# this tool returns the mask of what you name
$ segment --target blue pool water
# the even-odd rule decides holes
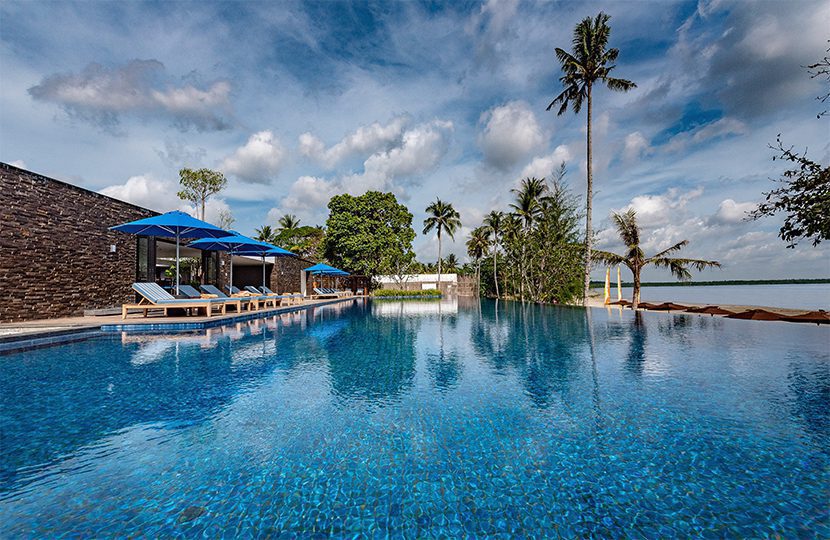
[[[465,302],[355,301],[201,332],[172,335],[112,334],[65,345],[0,356],[0,537],[227,536],[440,536],[485,535],[575,537],[827,537],[830,484],[830,329],[813,326],[662,314]]]

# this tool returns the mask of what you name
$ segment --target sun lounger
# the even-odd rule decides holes
[[[340,296],[336,293],[332,292],[328,289],[322,288],[314,288],[315,296],[317,298],[331,298],[333,297],[336,298]]]
[[[236,297],[236,295],[249,298],[255,298],[260,303],[266,307],[270,304],[273,307],[277,307],[278,300],[281,306],[284,299],[278,296],[272,296],[264,295],[258,291],[254,294],[242,291],[235,286],[229,286],[228,288],[232,295],[232,297]]]
[[[205,310],[207,318],[211,316],[214,307],[219,307],[224,315],[226,311],[226,302],[222,299],[177,299],[155,283],[133,283],[132,287],[142,298],[138,304],[122,304],[122,319],[126,319],[129,310],[142,310],[145,318],[150,309],[162,309],[165,316],[167,316],[169,308],[201,308]]]
[[[193,287],[189,285],[179,285],[179,293],[191,299],[197,299],[201,298],[210,299],[212,295],[210,293],[204,294],[199,292]],[[227,306],[235,307],[237,312],[241,312],[244,306],[249,304],[244,299],[238,298],[219,297],[216,299],[220,299],[224,300]]]
[[[255,310],[259,308],[259,303],[257,299],[252,297],[230,297],[215,286],[209,284],[200,285],[200,289],[203,293],[215,296],[222,299],[229,300],[239,301],[241,306],[247,305],[249,310]]]
[[[266,286],[261,286],[257,292],[267,295],[272,296],[280,296],[288,298],[290,301],[290,303],[295,303],[299,304],[302,303],[304,296],[300,293],[288,293],[286,292],[281,295],[279,295]]]

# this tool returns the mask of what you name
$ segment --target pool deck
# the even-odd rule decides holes
[[[202,316],[163,316],[159,313],[150,313],[146,318],[139,314],[132,314],[123,320],[120,315],[82,316],[8,323],[0,323],[0,344],[40,338],[64,336],[68,334],[90,331],[138,331],[191,330],[208,328],[282,313],[349,301],[365,297],[359,296],[352,297],[307,300],[300,304],[258,310],[254,311],[230,312],[224,315]]]

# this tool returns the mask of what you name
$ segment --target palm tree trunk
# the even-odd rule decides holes
[[[438,232],[438,240],[439,244],[438,251],[438,280],[437,287],[440,294],[441,292],[441,273],[442,269],[441,258],[441,232],[439,227]]]
[[[632,305],[632,309],[636,310],[640,301],[640,285],[641,287],[640,268],[635,266],[632,270],[633,274],[633,284]]]
[[[201,201],[201,218],[200,218],[203,222],[205,219],[205,208],[206,198],[203,197]]]
[[[585,245],[586,249],[585,258],[584,283],[584,304],[587,305],[590,286],[590,280],[592,245],[592,186],[593,182],[592,173],[592,97],[591,93],[592,87],[589,83],[587,89],[587,184],[586,207],[586,236]]]
[[[494,233],[493,259],[493,271],[495,286],[496,298],[500,297],[499,296],[499,290],[497,268],[497,250],[498,242],[497,237]]]

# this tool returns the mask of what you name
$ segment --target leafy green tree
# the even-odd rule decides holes
[[[484,224],[493,238],[492,245],[493,276],[495,289],[495,296],[499,298],[499,288],[497,268],[497,255],[501,239],[503,220],[504,216],[503,212],[493,210],[484,218]]]
[[[595,18],[586,17],[575,27],[571,53],[559,48],[554,49],[564,75],[559,79],[565,89],[547,106],[548,111],[555,105],[559,105],[558,115],[565,114],[569,105],[577,115],[585,102],[587,106],[587,182],[585,246],[584,298],[587,299],[590,285],[591,255],[593,237],[592,220],[593,175],[592,168],[592,92],[594,83],[603,82],[610,90],[624,92],[635,88],[636,84],[629,80],[611,77],[610,73],[616,67],[614,63],[618,58],[619,50],[615,48],[607,49],[610,32],[608,22],[610,17],[601,11]]]
[[[455,254],[449,253],[442,261],[444,271],[448,273],[457,273],[459,269],[459,262]]]
[[[442,245],[442,232],[446,233],[451,239],[454,239],[454,234],[461,225],[460,215],[450,203],[446,203],[437,198],[436,201],[430,204],[426,209],[428,216],[424,221],[423,235],[436,229],[439,244],[438,251],[438,285],[440,289],[442,267],[441,255]]]
[[[813,161],[803,154],[794,151],[792,147],[784,147],[779,134],[776,146],[770,146],[780,153],[772,158],[791,162],[791,167],[777,180],[784,186],[765,193],[766,199],[750,215],[751,220],[782,213],[786,215],[785,220],[779,231],[779,237],[788,243],[787,247],[794,248],[801,239],[811,239],[814,247],[830,237],[830,167]]]
[[[283,229],[276,233],[272,237],[272,243],[295,253],[301,257],[309,259],[319,259],[325,256],[324,249],[325,231],[322,227],[316,226],[302,226],[292,229]]]
[[[232,227],[236,220],[235,219],[230,211],[226,209],[222,209],[219,214],[216,225],[221,229],[228,230]]]
[[[718,268],[722,265],[716,261],[696,259],[675,258],[667,256],[680,250],[688,244],[688,240],[684,240],[650,257],[646,257],[640,246],[640,231],[636,218],[636,213],[632,208],[623,213],[613,213],[612,217],[620,237],[626,247],[625,255],[621,255],[604,251],[595,251],[593,255],[594,260],[611,265],[623,264],[631,270],[633,275],[632,309],[636,309],[640,301],[641,271],[645,266],[650,265],[669,269],[676,278],[682,280],[688,280],[692,278],[688,268],[691,267],[699,271],[712,267]]]
[[[205,220],[205,207],[206,201],[210,196],[220,192],[227,186],[227,180],[221,172],[204,168],[196,170],[184,168],[179,171],[181,189],[177,195],[180,199],[189,201],[201,209],[199,218]]]
[[[476,228],[472,231],[466,244],[468,256],[475,262],[475,273],[477,284],[477,290],[479,297],[481,293],[481,259],[485,256],[490,245],[490,228],[485,225]]]
[[[533,177],[523,179],[520,189],[515,189],[511,191],[516,195],[516,202],[509,205],[513,208],[515,214],[519,217],[523,224],[523,233],[527,236],[534,225],[541,211],[540,199],[547,190],[547,185],[544,179],[540,179]],[[521,283],[520,296],[523,302],[525,299],[525,288],[527,284],[528,270],[526,259],[527,245],[523,243],[522,248]]]
[[[370,191],[357,197],[346,194],[333,196],[328,205],[330,214],[326,224],[325,255],[330,263],[351,272],[371,277],[382,274],[392,274],[398,266],[415,258],[411,246],[416,234],[412,227],[413,216],[404,205],[400,204],[392,193]]]

